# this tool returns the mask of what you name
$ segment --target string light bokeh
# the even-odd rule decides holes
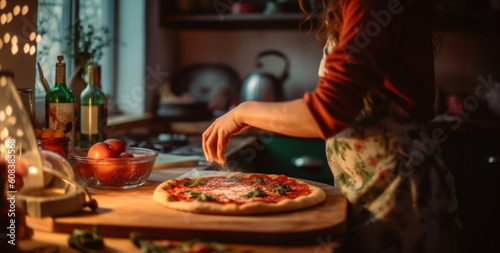
[[[25,4],[18,4],[19,1],[0,0],[0,51],[8,51],[10,55],[15,56],[19,54],[31,55],[31,56],[36,54],[36,43],[41,40],[42,36],[36,33],[36,29],[30,29],[34,31],[29,31],[30,24],[31,20],[26,16],[31,13],[29,6]],[[20,20],[25,24],[21,26],[12,26],[13,23]],[[2,57],[0,60],[0,71],[2,68],[2,62],[10,60],[6,57]]]

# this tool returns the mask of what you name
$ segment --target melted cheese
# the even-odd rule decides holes
[[[206,191],[207,193],[208,194],[216,196],[216,198],[220,201],[224,202],[228,201],[247,202],[251,200],[252,199],[247,199],[242,196],[246,194],[254,189],[254,186],[248,185],[243,185],[235,183],[224,183],[230,185],[230,188],[226,188],[223,186],[219,188],[211,189]]]

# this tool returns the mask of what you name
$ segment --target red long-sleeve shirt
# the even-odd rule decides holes
[[[315,91],[304,94],[304,99],[320,128],[324,139],[332,136],[350,126],[363,107],[363,98],[370,89],[384,89],[394,96],[417,119],[426,122],[434,116],[434,99],[435,93],[433,51],[433,45],[430,30],[430,25],[425,16],[429,14],[424,12],[421,3],[426,1],[394,0],[343,0],[341,4],[343,19],[341,37],[334,50],[327,56],[324,66],[328,73],[321,77]]]

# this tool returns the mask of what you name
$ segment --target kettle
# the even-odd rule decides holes
[[[241,87],[240,102],[252,100],[263,101],[278,101],[283,99],[282,94],[282,87],[289,74],[289,58],[281,52],[276,50],[267,50],[258,54],[256,58],[256,70],[247,76]],[[263,65],[261,62],[261,58],[272,55],[279,57],[284,60],[284,69],[282,74],[278,77],[263,70]]]

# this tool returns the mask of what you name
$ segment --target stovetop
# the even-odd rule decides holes
[[[133,135],[127,136],[123,138],[128,148],[129,147],[139,147],[152,149],[156,150],[161,153],[166,153],[178,155],[204,155],[201,146],[201,141],[198,141],[199,138],[194,138],[185,134],[169,133],[161,133],[155,136],[139,135]]]

